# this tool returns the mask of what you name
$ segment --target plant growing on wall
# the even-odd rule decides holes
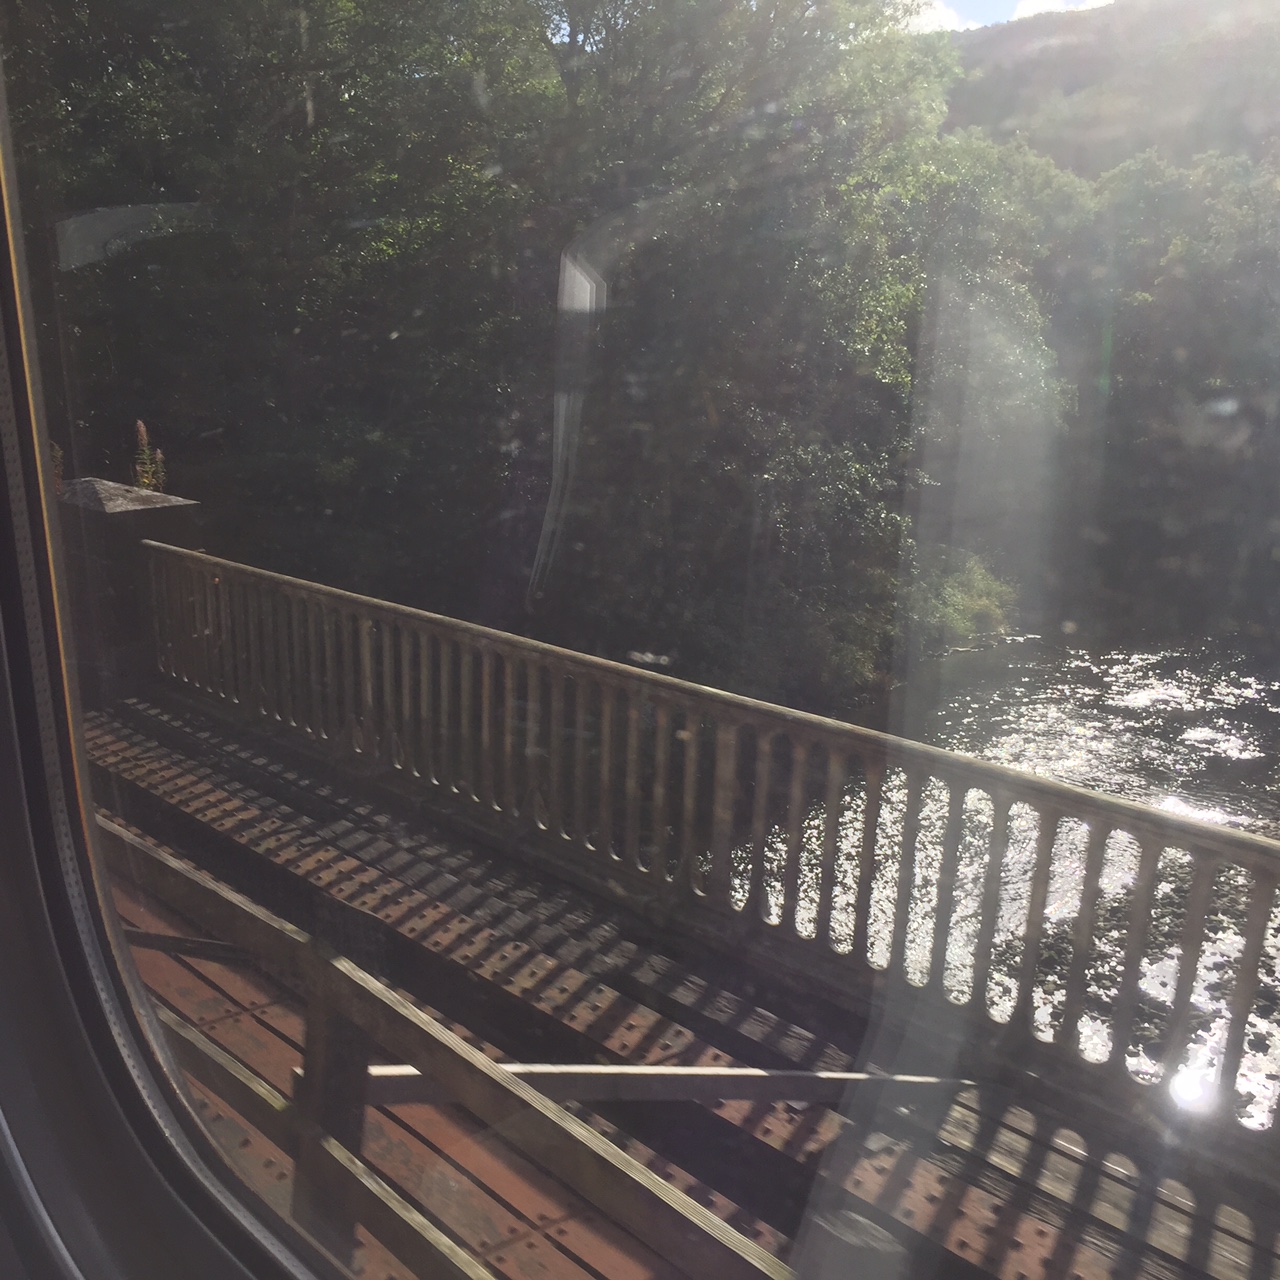
[[[136,423],[137,450],[135,455],[134,476],[137,487],[157,492],[164,492],[166,479],[165,461],[162,451],[151,444],[146,426],[140,418]]]

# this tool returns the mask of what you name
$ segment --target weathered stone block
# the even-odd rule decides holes
[[[60,499],[80,690],[85,705],[102,706],[135,692],[155,667],[148,564],[142,542],[147,539],[194,548],[199,541],[198,502],[97,478],[82,478],[68,482]]]

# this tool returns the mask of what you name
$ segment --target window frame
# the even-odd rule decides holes
[[[41,426],[44,418],[31,281],[19,217],[16,153],[0,70],[0,181],[4,242],[0,262],[0,708],[0,1000],[0,1263],[6,1260],[5,1228],[28,1276],[144,1280],[178,1274],[193,1280],[327,1280],[349,1274],[236,1178],[202,1125],[178,1080],[115,922],[92,855],[94,814],[83,752],[78,742],[75,674],[68,661],[67,606],[59,573],[59,542]]]

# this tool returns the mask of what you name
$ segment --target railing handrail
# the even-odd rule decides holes
[[[463,635],[497,648],[537,655],[635,685],[662,690],[683,703],[709,703],[738,712],[742,722],[800,728],[884,755],[889,763],[932,769],[936,775],[965,781],[1011,797],[1034,799],[1041,809],[1069,817],[1097,819],[1111,827],[1151,836],[1170,846],[1194,845],[1199,851],[1236,859],[1253,868],[1280,870],[1280,840],[1218,826],[1204,820],[1166,813],[1145,804],[857,725],[657,673],[448,616],[363,595],[195,551],[147,540],[143,547],[314,596],[320,596],[375,615],[411,621]]]
[[[1280,885],[1280,843],[872,730],[203,554],[150,542],[157,671],[241,720],[266,727],[411,798],[470,836],[526,857],[584,888],[859,1018],[881,1007],[925,1061],[957,1053],[977,1071],[1010,1071],[1061,1084],[1065,1106],[1105,1097],[1109,1120],[1147,1109],[1162,1095],[1173,1127],[1185,1127],[1166,1084],[1184,1071],[1211,1093],[1232,1167],[1254,1167],[1259,1144],[1280,1156],[1280,1124],[1263,1136],[1245,1127],[1273,1112],[1276,1091],[1258,1081],[1280,1032],[1274,1021],[1280,946],[1273,927]]]

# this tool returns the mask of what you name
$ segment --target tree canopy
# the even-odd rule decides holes
[[[895,646],[935,647],[1026,619],[1051,622],[1074,557],[1089,556],[1103,603],[1125,594],[1139,618],[1149,572],[1220,581],[1215,555],[1231,559],[1234,587],[1209,594],[1223,626],[1270,626],[1267,611],[1241,603],[1275,572],[1266,495],[1245,473],[1274,433],[1276,172],[1256,147],[1192,157],[1141,149],[1095,171],[1054,154],[1050,93],[1026,136],[982,117],[951,41],[911,34],[909,0],[217,0],[46,0],[6,37],[33,238],[92,208],[179,205],[191,214],[54,276],[67,387],[59,429],[72,471],[128,478],[138,420],[164,452],[170,488],[206,503],[210,545],[234,557],[617,657],[638,651],[670,658],[672,673],[819,710],[869,715]],[[591,243],[607,307],[580,317],[560,305],[561,260],[570,246]],[[528,589],[554,467],[564,466],[564,503],[538,590]],[[1224,512],[1211,547],[1186,486],[1210,457]],[[1095,512],[1061,492],[1105,455]],[[1183,519],[1186,553],[1170,552],[1163,520]],[[1168,625],[1185,627],[1206,593],[1192,591]],[[1117,516],[1120,490],[1143,495]]]

